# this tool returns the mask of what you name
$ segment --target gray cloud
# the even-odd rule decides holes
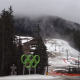
[[[7,9],[11,4],[13,6],[14,14],[17,15],[23,15],[32,16],[30,15],[34,16],[49,15],[58,16],[68,20],[80,23],[80,0],[0,0],[0,11],[4,9],[5,7]]]

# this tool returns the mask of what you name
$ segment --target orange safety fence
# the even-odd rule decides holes
[[[52,69],[51,72],[48,72],[49,75],[54,75],[52,76],[57,75],[55,76],[59,75],[57,76],[64,76],[62,75],[69,76],[80,76],[80,74],[73,74],[75,73],[71,74],[72,73],[68,74],[70,73],[66,73],[54,72]]]

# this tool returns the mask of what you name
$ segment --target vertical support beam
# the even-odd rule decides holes
[[[78,74],[79,72],[79,55],[78,57]]]
[[[30,67],[29,69],[29,76],[30,74]]]
[[[38,67],[38,75],[39,73],[39,65]]]
[[[34,68],[35,70],[35,75],[36,73],[36,68]]]
[[[23,76],[25,73],[25,67],[23,63]]]
[[[67,52],[67,61],[68,59],[68,50]]]
[[[55,52],[56,50],[56,42],[55,44]]]
[[[47,74],[48,72],[48,54],[47,56]]]
[[[47,70],[46,75],[48,75],[48,67],[47,65]]]
[[[68,53],[69,49],[66,49],[67,55],[67,61],[68,59]]]
[[[55,52],[56,50],[56,44],[57,44],[56,40],[54,41],[55,47]]]

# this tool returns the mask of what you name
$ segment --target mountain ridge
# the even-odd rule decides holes
[[[32,19],[28,17],[19,17],[21,18],[17,17],[13,18],[15,19],[15,25],[14,23],[15,27],[17,33],[15,34],[19,35],[23,35],[24,36],[25,35],[30,36],[34,36],[35,34],[35,29],[37,28],[36,24],[38,23],[40,28],[40,35],[44,38],[51,38],[62,39],[67,40],[74,48],[74,46],[78,48],[79,50],[80,48],[79,44],[80,45],[79,41],[80,43],[80,37],[79,39],[80,33],[80,24],[69,21],[58,17],[50,16],[42,16],[44,17],[34,18]]]

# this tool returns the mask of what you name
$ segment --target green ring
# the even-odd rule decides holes
[[[33,58],[35,57],[33,55],[29,55],[28,58],[29,60],[31,56]]]
[[[28,56],[24,54],[24,55],[21,56],[21,61],[25,66],[27,68],[31,68],[29,67],[36,68],[37,65],[40,61],[40,56],[38,55],[34,55],[36,56],[30,55]],[[26,58],[23,62],[23,58],[25,56]],[[29,62],[29,66],[25,65]],[[32,65],[35,61],[35,65],[34,66]],[[36,57],[38,57],[38,61],[37,62]],[[32,57],[32,60],[30,60],[30,57]]]
[[[30,64],[30,59],[26,59],[25,62],[25,64],[24,64],[26,68],[30,68],[31,66],[32,65],[27,66],[26,64],[29,62]]]
[[[38,64],[36,60],[34,58],[31,62],[31,66],[32,68],[36,68],[37,64]],[[35,61],[35,65],[34,66],[32,65]]]
[[[31,57],[32,56],[33,59],[34,56],[33,55],[30,55],[29,54],[28,59],[25,60],[25,66],[26,68],[30,68],[31,66],[31,64],[28,65],[30,66],[26,66],[26,65],[28,62],[31,63],[29,58]]]
[[[38,60],[37,65],[40,61],[40,56],[39,55],[35,55],[33,59],[37,59],[35,58],[38,57]]]
[[[25,64],[25,60],[23,63],[23,57],[25,56],[27,59],[27,55],[22,55],[21,57],[21,61],[24,65]]]

